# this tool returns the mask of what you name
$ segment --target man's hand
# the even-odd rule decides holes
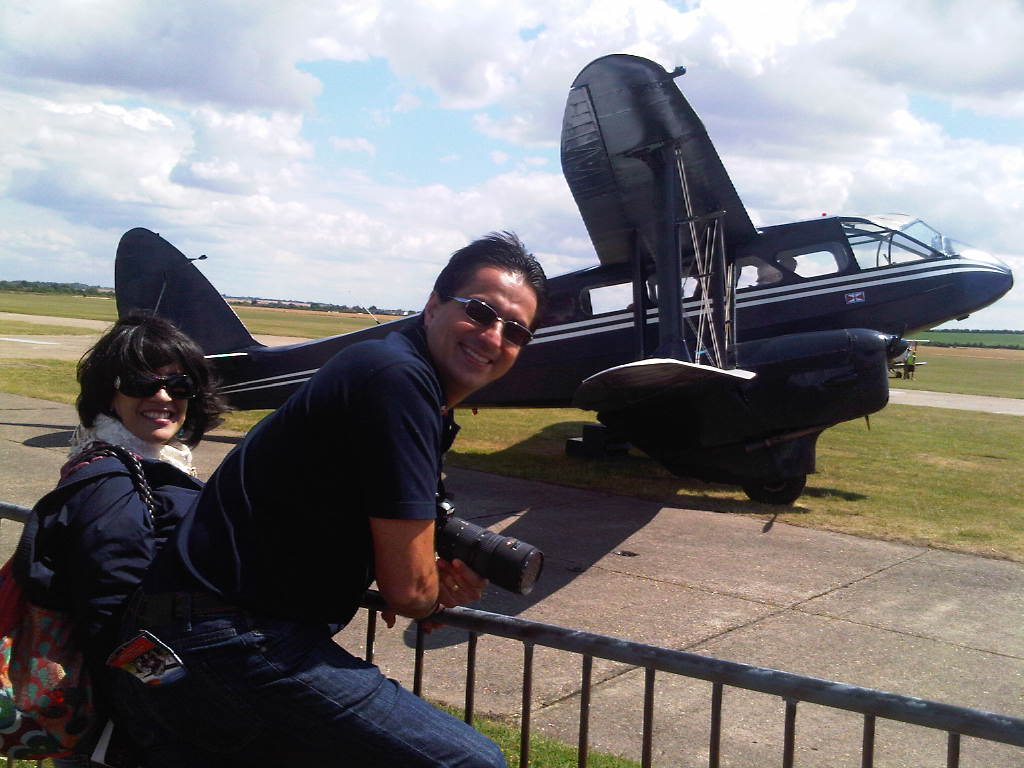
[[[489,584],[488,580],[476,573],[460,560],[456,559],[450,562],[439,557],[436,561],[439,583],[439,601],[442,607],[453,607],[471,602],[481,598],[485,589]]]
[[[477,574],[458,558],[450,562],[439,557],[436,561],[439,584],[439,607],[454,607],[468,603],[481,598],[485,589],[489,584],[488,580]],[[438,627],[443,626],[442,622],[420,620],[420,624],[428,634]]]

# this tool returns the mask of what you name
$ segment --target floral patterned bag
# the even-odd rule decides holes
[[[100,725],[84,655],[74,636],[74,622],[70,613],[62,609],[64,602],[58,596],[48,595],[33,583],[32,601],[22,586],[29,583],[30,563],[40,560],[51,566],[47,553],[37,551],[40,520],[52,506],[44,502],[69,491],[72,486],[63,486],[40,500],[25,523],[16,553],[0,570],[0,754],[13,758],[36,760],[51,757],[65,757],[91,749]],[[155,517],[156,504],[138,457],[123,447],[104,443],[97,443],[70,461],[65,476],[99,458],[116,457],[125,465],[151,518]]]
[[[31,759],[68,756],[82,737],[89,733],[96,719],[91,689],[82,653],[72,639],[72,621],[67,613],[33,605],[23,598],[21,587],[12,576],[12,562],[8,561],[0,570],[0,753],[12,758]]]

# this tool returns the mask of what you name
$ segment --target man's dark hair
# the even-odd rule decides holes
[[[514,233],[505,231],[491,233],[472,242],[454,253],[445,267],[437,277],[433,289],[441,300],[457,295],[461,288],[469,282],[480,268],[490,266],[520,275],[533,290],[537,300],[537,308],[531,328],[536,328],[542,316],[547,297],[547,280],[541,265]]]
[[[197,344],[169,322],[159,317],[134,314],[118,321],[78,362],[77,373],[80,391],[76,404],[81,423],[86,427],[92,427],[99,413],[115,417],[111,405],[116,392],[113,382],[117,376],[154,375],[156,370],[168,364],[175,364],[194,381],[197,393],[189,402],[180,437],[189,446],[197,445],[204,434],[221,423],[220,414],[226,409],[216,390],[216,384],[209,366]]]

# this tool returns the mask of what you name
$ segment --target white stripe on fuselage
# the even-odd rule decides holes
[[[805,284],[762,288],[736,295],[737,312],[745,308],[827,294],[873,288],[881,285],[919,280],[966,271],[1003,273],[998,267],[982,262],[971,262],[960,260],[955,262],[946,261],[904,265],[840,276],[813,278]],[[532,344],[570,339],[602,332],[632,327],[633,312],[627,310],[587,320],[539,329]],[[689,300],[684,302],[684,317],[692,317],[700,314],[699,301]],[[658,311],[655,307],[647,310],[647,324],[658,323]]]
[[[219,390],[220,393],[232,395],[240,393],[270,388],[297,385],[301,384],[310,379],[319,369],[315,369],[312,371],[307,371],[310,375],[299,378],[290,378],[272,383],[250,386],[254,382],[242,382],[230,385]],[[289,376],[297,377],[301,374],[294,374]]]
[[[988,265],[958,263],[953,265],[945,265],[941,268],[934,264],[925,273],[920,266],[913,270],[900,270],[901,274],[893,274],[887,270],[887,274],[869,273],[866,280],[864,274],[817,280],[802,288],[788,285],[788,292],[777,289],[765,289],[763,293],[774,293],[779,295],[762,297],[749,294],[745,296],[737,296],[737,310],[747,306],[756,306],[784,301],[795,297],[802,298],[841,291],[863,290],[881,285],[919,280],[962,272],[1002,272],[998,268]]]
[[[320,368],[315,368],[269,377],[240,382],[222,387],[219,391],[224,394],[231,395],[250,391],[301,384],[313,376]]]

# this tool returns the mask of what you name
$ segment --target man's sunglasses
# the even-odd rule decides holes
[[[172,399],[179,400],[192,399],[197,393],[196,388],[189,375],[177,373],[158,377],[141,375],[117,376],[114,381],[114,386],[116,390],[129,397],[145,398],[154,396],[159,390],[164,389]]]
[[[493,308],[483,301],[475,298],[465,298],[454,296],[449,296],[445,299],[461,302],[466,314],[471,320],[480,325],[488,328],[500,321],[502,325],[502,335],[503,339],[514,345],[522,347],[529,343],[533,339],[533,334],[529,329],[518,322],[501,318]]]

